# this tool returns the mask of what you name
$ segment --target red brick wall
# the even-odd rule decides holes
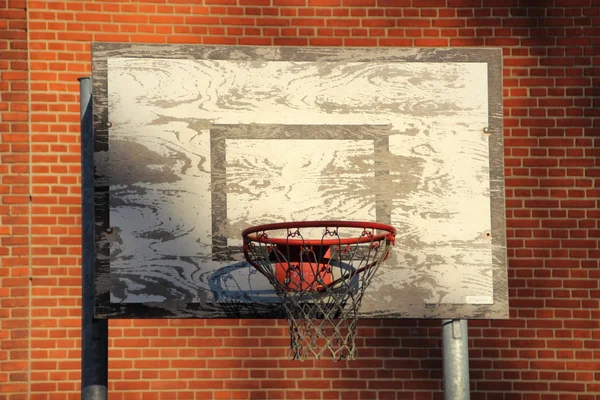
[[[0,400],[79,398],[80,338],[80,223],[78,77],[90,74],[90,41],[102,41],[258,45],[395,46],[500,46],[504,51],[505,156],[511,319],[507,321],[470,321],[470,347],[473,399],[600,400],[600,246],[600,13],[600,0],[92,0],[48,1],[0,0],[0,365]],[[361,324],[360,360],[346,363],[287,361],[285,324],[273,321],[127,320],[110,322],[110,399],[292,398],[341,399],[442,399],[440,321],[371,321]]]
[[[0,1],[0,399],[4,399],[5,393],[26,393],[28,389],[29,350],[30,298],[30,236],[31,232],[30,215],[30,163],[28,69],[27,20],[24,0]],[[12,395],[16,399],[26,396]]]

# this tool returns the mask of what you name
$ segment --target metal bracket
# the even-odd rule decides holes
[[[462,337],[461,321],[459,320],[454,319],[451,323],[452,323],[452,335],[454,339],[461,339]]]

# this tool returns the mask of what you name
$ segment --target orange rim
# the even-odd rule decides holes
[[[300,246],[325,246],[370,243],[387,239],[393,241],[396,234],[396,229],[390,225],[374,222],[352,221],[301,221],[297,222],[287,222],[259,225],[247,228],[242,233],[245,242],[250,241],[268,244]],[[282,230],[287,229],[288,231],[300,228],[333,228],[332,232],[326,231],[321,239],[308,239],[296,238],[295,234],[288,234],[288,237],[269,237],[267,232],[277,230]],[[363,229],[363,233],[360,237],[338,238],[326,239],[327,234],[333,235],[339,227],[354,228]],[[386,232],[374,235],[367,232],[367,230],[377,230]]]

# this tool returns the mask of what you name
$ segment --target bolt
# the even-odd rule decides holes
[[[490,133],[490,129],[487,127],[485,127],[484,126],[483,131],[485,134],[489,134]]]

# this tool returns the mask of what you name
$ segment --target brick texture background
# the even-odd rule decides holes
[[[600,400],[600,115],[600,0],[36,0],[0,0],[0,399],[79,399],[80,359],[80,178],[78,76],[91,74],[90,43],[96,41],[250,45],[353,46],[492,46],[504,48],[505,163],[511,320],[469,322],[472,399]],[[283,321],[213,320],[126,320],[110,322],[110,399],[442,399],[440,321],[372,320],[360,324],[360,360],[335,364],[327,361],[289,362],[285,356],[288,339]]]

